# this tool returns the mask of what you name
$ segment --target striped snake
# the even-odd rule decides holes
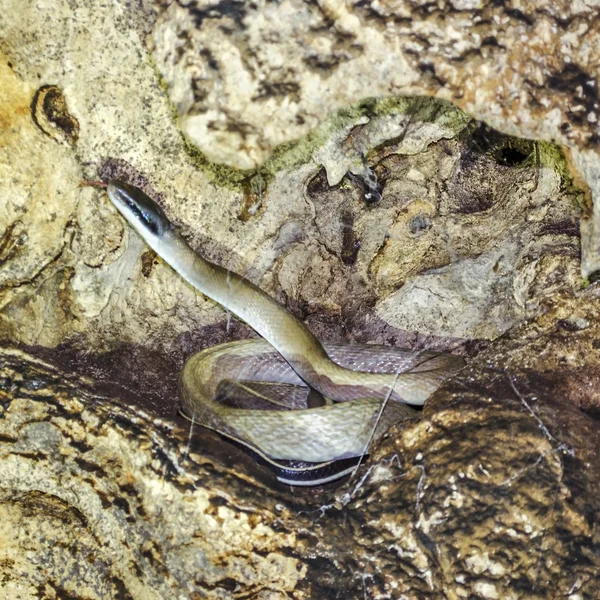
[[[252,452],[274,469],[280,481],[294,485],[315,485],[332,481],[349,472],[368,449],[371,440],[381,437],[392,424],[418,414],[409,405],[422,405],[442,382],[464,365],[461,357],[430,352],[414,352],[370,345],[322,344],[302,322],[250,281],[205,259],[193,250],[157,204],[136,187],[113,179],[107,186],[108,196],[117,209],[148,245],[185,280],[202,293],[219,303],[253,328],[263,338],[223,344],[206,349],[188,359],[180,376],[180,396],[184,415],[195,423],[214,430]],[[252,408],[242,407],[249,400]]]

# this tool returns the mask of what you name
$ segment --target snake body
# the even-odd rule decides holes
[[[219,303],[253,328],[264,340],[246,340],[216,346],[195,354],[186,362],[180,377],[180,394],[184,414],[195,422],[213,429],[253,450],[272,464],[279,466],[281,461],[302,461],[312,463],[329,463],[363,455],[378,420],[375,437],[382,435],[392,423],[414,415],[415,411],[406,405],[422,405],[440,384],[463,365],[462,359],[449,354],[415,353],[371,346],[322,345],[303,323],[250,281],[205,259],[193,250],[157,204],[136,187],[114,180],[107,187],[108,196],[119,211],[150,247],[182,277],[199,291]],[[222,380],[259,381],[279,386],[308,386],[329,400],[325,405],[310,409],[303,399],[298,410],[280,410],[284,407],[245,409],[215,400]],[[370,372],[352,370],[361,365]],[[383,401],[386,409],[380,414]]]

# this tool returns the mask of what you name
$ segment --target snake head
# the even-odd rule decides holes
[[[108,196],[117,209],[136,231],[146,240],[151,236],[160,237],[171,228],[171,224],[160,206],[138,188],[118,180],[111,180],[107,187]]]

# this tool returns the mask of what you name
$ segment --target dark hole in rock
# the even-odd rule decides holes
[[[520,164],[524,162],[530,155],[530,153],[520,149],[512,147],[503,147],[497,154],[497,162],[502,165],[509,166],[515,166]]]
[[[600,281],[600,271],[595,271],[589,275],[588,278],[590,284],[596,283],[596,282]]]

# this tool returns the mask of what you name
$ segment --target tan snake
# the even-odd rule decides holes
[[[222,305],[253,328],[264,340],[246,340],[219,345],[195,354],[186,362],[180,377],[180,394],[184,414],[194,422],[215,430],[255,452],[277,470],[280,481],[298,485],[313,485],[335,479],[349,470],[342,468],[329,475],[325,468],[334,463],[363,455],[372,437],[378,438],[395,422],[417,414],[405,404],[422,405],[440,384],[463,365],[463,359],[449,354],[418,353],[377,346],[322,345],[303,323],[253,283],[222,267],[206,260],[193,250],[157,204],[136,187],[114,180],[107,185],[108,196],[121,214],[154,251],[193,287]],[[238,408],[233,400],[218,401],[219,391],[226,380],[240,382],[237,387],[254,399],[255,409]],[[306,393],[297,393],[298,386],[308,386],[322,395],[326,404],[311,408]],[[279,402],[267,403],[253,381],[271,385]],[[285,461],[298,461],[311,464],[296,466]],[[375,372],[368,372],[352,370],[359,366]]]

